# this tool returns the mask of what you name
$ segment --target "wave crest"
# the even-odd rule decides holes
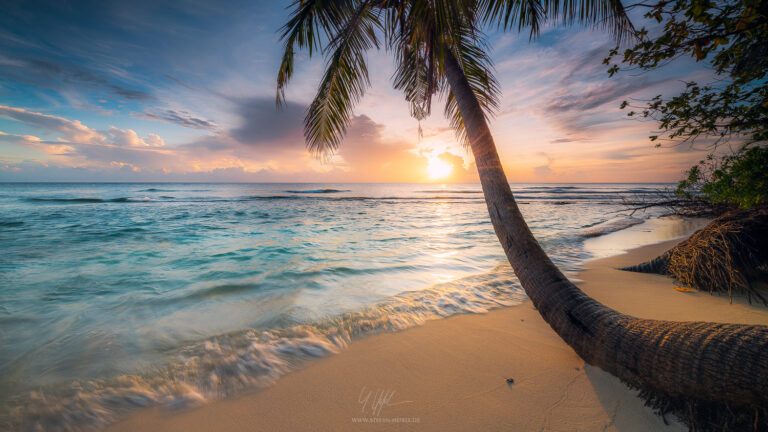
[[[271,385],[281,376],[308,360],[340,352],[353,340],[376,333],[402,330],[422,324],[426,321],[464,313],[484,313],[492,309],[520,304],[525,296],[509,266],[501,264],[490,272],[432,286],[424,290],[404,293],[362,310],[317,322],[270,330],[253,329],[222,335],[190,345],[176,353],[171,364],[156,372],[142,375],[124,375],[117,378],[74,383],[62,388],[33,392],[14,399],[15,406],[3,423],[12,430],[40,430],[61,429],[71,431],[98,429],[114,421],[131,409],[152,406],[163,406],[171,410],[188,408],[234,395],[246,390],[259,389]]]

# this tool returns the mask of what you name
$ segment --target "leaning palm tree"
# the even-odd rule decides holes
[[[277,103],[283,102],[285,88],[292,75],[295,50],[306,49],[310,56],[319,51],[326,55],[326,67],[315,98],[307,110],[304,127],[308,149],[318,154],[330,154],[340,146],[356,105],[369,85],[366,50],[384,47],[392,53],[395,61],[394,88],[403,91],[414,118],[421,120],[430,114],[432,98],[440,95],[445,101],[445,113],[458,136],[473,152],[493,228],[517,277],[545,321],[588,363],[604,369],[640,391],[649,403],[664,413],[671,411],[687,421],[693,431],[733,426],[768,429],[768,326],[649,320],[632,317],[610,309],[587,296],[562,274],[536,241],[517,206],[500,161],[487,123],[497,106],[499,91],[481,27],[488,24],[519,30],[530,27],[532,39],[546,20],[564,23],[582,23],[603,26],[619,38],[631,35],[632,27],[619,0],[297,0],[292,4],[293,12],[282,33],[285,51],[278,74]]]

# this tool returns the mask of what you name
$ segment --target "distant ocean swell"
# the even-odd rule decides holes
[[[355,339],[375,333],[397,331],[420,325],[427,321],[464,313],[483,313],[497,308],[513,306],[522,302],[525,296],[514,275],[506,265],[500,265],[490,272],[436,285],[428,289],[401,294],[358,312],[345,314],[318,322],[278,329],[260,330],[252,329],[218,336],[183,348],[175,354],[175,360],[170,365],[153,372],[120,376],[112,379],[80,381],[42,393],[34,391],[8,401],[15,407],[3,422],[9,430],[61,430],[74,431],[99,429],[133,409],[152,406],[163,406],[172,410],[191,408],[207,402],[233,396],[243,391],[266,387],[307,360],[339,352]]]
[[[312,189],[308,190],[288,190],[284,192],[295,194],[328,194],[344,192],[350,192],[350,190],[330,189]]]
[[[384,196],[380,197],[360,196],[314,196],[312,195],[332,194],[337,192],[306,191],[286,192],[297,195],[266,195],[246,196],[233,198],[217,197],[188,197],[180,198],[164,195],[153,197],[122,197],[105,199],[101,198],[59,198],[37,197],[22,198],[25,202],[47,204],[89,204],[112,203],[133,203],[174,202],[179,203],[264,201],[269,200],[317,200],[340,201],[437,201],[441,200],[470,201],[484,201],[484,197],[478,192],[465,191],[442,195],[405,197],[399,196]],[[514,196],[519,201],[542,201],[558,203],[565,203],[583,201],[594,201],[590,204],[600,204],[615,205],[615,195],[603,193],[596,195],[565,194],[561,195],[549,194],[544,196],[519,193]],[[477,196],[455,196],[452,194],[470,195],[479,195]]]

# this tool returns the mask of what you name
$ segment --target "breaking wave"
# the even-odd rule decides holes
[[[420,325],[427,321],[465,313],[484,313],[490,310],[519,304],[526,298],[508,265],[501,264],[490,272],[436,285],[424,290],[404,293],[357,312],[345,314],[317,322],[266,330],[253,329],[222,335],[184,347],[174,354],[169,365],[150,373],[125,375],[110,379],[73,382],[65,387],[30,392],[11,401],[15,407],[4,423],[11,430],[93,430],[111,423],[132,409],[154,406],[162,406],[172,410],[192,408],[213,400],[221,399],[249,390],[263,388],[272,384],[280,377],[308,360],[338,353],[352,341],[376,333],[398,331]]]

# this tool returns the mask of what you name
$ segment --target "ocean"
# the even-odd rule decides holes
[[[101,426],[135,408],[153,406],[181,409],[266,386],[305,361],[338,352],[355,339],[374,333],[396,331],[460,313],[477,313],[521,303],[526,298],[504,256],[491,227],[479,185],[380,184],[0,184],[0,424],[16,429],[87,430]],[[667,184],[512,184],[513,191],[534,234],[559,267],[572,278],[587,259],[620,251],[600,248],[598,238],[614,231],[641,232],[664,211],[660,208],[628,217],[620,200],[646,198],[672,187]]]

